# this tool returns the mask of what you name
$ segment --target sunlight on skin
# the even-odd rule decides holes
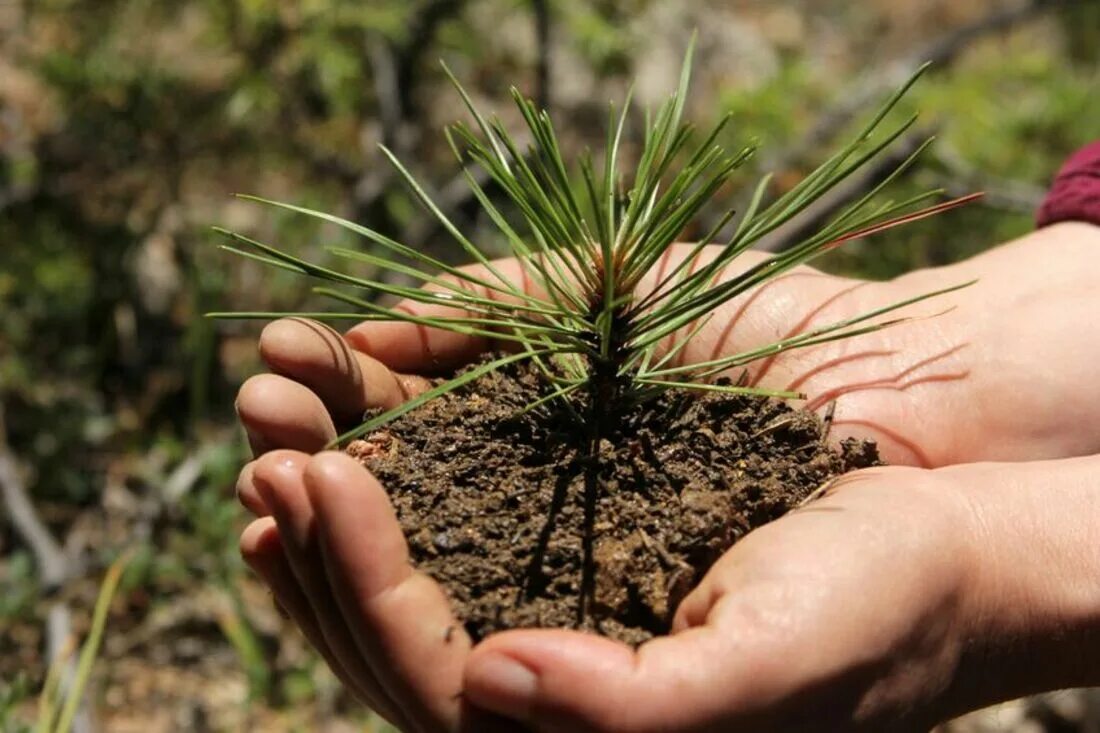
[[[958,501],[979,483],[1008,484],[1006,477],[964,468],[932,473],[894,467],[861,474],[824,500],[750,535],[723,558],[679,608],[674,636],[645,645],[639,654],[607,640],[559,631],[507,632],[473,650],[437,585],[408,567],[407,551],[383,490],[359,464],[337,453],[308,458],[366,407],[394,405],[426,384],[412,373],[467,362],[488,344],[407,324],[372,323],[353,328],[345,341],[328,328],[286,320],[266,328],[260,350],[277,375],[258,376],[242,387],[237,408],[257,454],[282,447],[306,453],[271,453],[243,469],[237,493],[258,519],[241,538],[244,555],[353,691],[406,730],[492,730],[496,724],[463,707],[462,690],[476,703],[531,722],[537,730],[696,730],[704,719],[718,726],[805,723],[799,716],[825,706],[841,721],[897,721],[908,706],[932,717],[1005,692],[955,691],[953,677],[969,663],[966,620],[982,615],[960,599],[970,589],[971,547],[955,545],[974,535],[972,512]],[[750,375],[766,387],[799,386],[818,409],[837,399],[834,439],[846,432],[874,437],[892,463],[937,466],[976,460],[1030,460],[1100,451],[1100,387],[1090,373],[1100,354],[1100,324],[1083,315],[1095,311],[1100,229],[1064,223],[958,265],[914,273],[887,283],[862,284],[801,269],[767,286],[768,294],[729,302],[681,354],[688,363],[747,348],[930,290],[979,277],[978,285],[911,309],[913,315],[949,312],[869,335],[794,352],[752,365]],[[1056,465],[1036,476],[1020,491],[1058,486]],[[891,730],[916,730],[930,722],[917,714]],[[535,685],[534,698],[515,692]],[[830,730],[819,715],[814,730]]]
[[[685,362],[699,361],[770,342],[798,330],[831,322],[952,283],[980,278],[972,288],[908,308],[904,315],[930,316],[952,306],[949,312],[863,336],[790,352],[749,366],[759,385],[782,389],[796,383],[820,411],[834,395],[838,400],[834,439],[849,434],[877,439],[884,456],[890,463],[935,466],[975,460],[1035,459],[1098,450],[1096,406],[1100,401],[1100,388],[1089,373],[1089,359],[1076,357],[1085,344],[1096,343],[1100,325],[1084,317],[1095,279],[1081,251],[1093,246],[1094,226],[1064,223],[958,265],[910,274],[886,283],[858,283],[801,269],[764,287],[768,297],[758,299],[751,293],[725,305],[680,355]],[[282,320],[265,329],[260,350],[275,371],[324,395],[343,428],[368,405],[388,407],[426,386],[424,380],[398,374],[420,371],[427,362],[446,369],[470,360],[489,345],[484,340],[398,323],[370,323],[350,329],[346,343],[328,328]],[[320,403],[306,409],[307,396],[278,385],[301,411],[287,408],[286,417],[301,415],[300,422],[274,415],[243,416],[246,425],[269,424],[273,430],[316,429],[328,418]],[[255,385],[248,382],[239,402],[259,410],[280,411],[279,400],[244,399]],[[748,253],[737,263],[745,268],[761,255]],[[502,266],[518,281],[519,266]]]

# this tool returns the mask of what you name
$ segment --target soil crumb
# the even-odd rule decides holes
[[[677,606],[720,555],[750,530],[780,517],[832,477],[880,462],[873,442],[848,440],[837,449],[825,445],[821,419],[774,399],[710,392],[681,392],[660,396],[616,422],[616,432],[602,440],[596,452],[566,411],[522,413],[546,388],[534,368],[521,365],[491,373],[452,393],[431,401],[346,449],[376,475],[390,494],[416,566],[445,586],[459,616],[475,641],[497,631],[522,627],[584,628],[634,645],[667,632]]]

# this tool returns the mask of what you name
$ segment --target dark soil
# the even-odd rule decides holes
[[[708,392],[667,394],[617,422],[618,432],[601,441],[595,461],[588,442],[567,415],[518,414],[542,393],[542,381],[529,368],[521,366],[490,374],[451,394],[430,402],[347,449],[377,476],[390,493],[417,567],[442,583],[474,640],[500,630],[519,627],[583,627],[632,644],[667,632],[677,605],[723,552],[750,530],[781,516],[834,476],[879,462],[873,442],[847,441],[838,452],[824,444],[822,423],[816,416],[771,399]]]

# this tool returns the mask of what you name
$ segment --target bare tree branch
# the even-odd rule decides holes
[[[375,94],[377,100],[384,144],[395,152],[399,158],[405,158],[416,143],[416,128],[410,121],[417,118],[415,90],[419,80],[418,70],[424,53],[431,48],[438,28],[449,18],[461,12],[466,0],[429,0],[415,16],[407,32],[406,40],[399,46],[373,35],[366,39],[365,48],[372,74]],[[395,178],[393,168],[389,165],[364,171],[354,183],[355,218],[364,219],[368,217]]]
[[[537,52],[537,57],[535,73],[535,100],[542,109],[549,110],[552,102],[551,91],[551,76],[552,52],[551,43],[552,19],[548,0],[532,0]]]
[[[936,149],[936,161],[948,171],[942,186],[950,196],[958,196],[974,190],[982,190],[985,194],[982,201],[983,205],[993,208],[1016,213],[1032,215],[1038,210],[1046,193],[1042,187],[1028,182],[994,177],[985,174],[967,161],[956,151],[949,147],[941,144]]]
[[[395,49],[395,71],[402,116],[407,118],[415,116],[415,91],[419,67],[424,53],[432,46],[438,29],[445,21],[461,12],[465,5],[466,0],[428,0],[414,18],[408,29],[406,39],[400,48]]]
[[[3,415],[0,411],[0,486],[11,523],[15,530],[31,552],[36,562],[41,583],[46,591],[55,591],[74,574],[71,565],[61,547],[40,519],[29,497],[20,467],[7,444],[3,426]]]
[[[936,67],[943,67],[951,63],[975,41],[987,35],[1006,31],[1051,9],[1068,4],[1074,0],[1026,0],[1013,7],[996,11],[981,19],[953,30],[925,46],[881,67],[862,75],[839,94],[837,103],[820,116],[815,124],[799,143],[767,161],[765,168],[769,170],[780,170],[806,158],[827,143],[869,105],[884,94],[898,87],[910,77],[921,63],[930,62]]]
[[[76,565],[64,551],[39,517],[29,496],[20,466],[7,441],[3,408],[0,403],[0,489],[12,525],[34,557],[43,591],[48,595],[56,592],[80,572]],[[43,655],[49,665],[67,651],[72,632],[70,610],[64,600],[56,600],[50,604],[45,623],[46,648]],[[92,729],[91,718],[83,700],[72,727],[73,733],[89,733]],[[75,674],[75,659],[69,658],[63,677],[63,684],[69,685]]]
[[[869,72],[852,83],[846,91],[838,95],[838,102],[824,113],[801,141],[781,154],[772,156],[760,167],[774,171],[790,168],[823,147],[873,101],[905,82],[922,62],[930,61],[936,66],[943,66],[952,62],[976,40],[986,35],[1005,31],[1056,7],[1068,4],[1074,0],[1026,0],[1010,8],[998,10],[975,22],[953,30],[929,44],[890,63],[883,69]],[[784,226],[761,241],[757,248],[767,251],[781,251],[819,224],[848,200],[868,190],[912,151],[915,138],[909,138],[894,147],[894,151],[856,177],[844,183]],[[1002,204],[1017,210],[1029,205],[1035,193],[1005,189],[1000,197],[995,190],[986,205]]]
[[[405,122],[404,108],[394,49],[384,38],[373,34],[366,44],[366,50],[370,63],[374,91],[379,111],[379,120],[381,124],[383,144],[395,149],[399,144],[401,128]]]
[[[459,173],[432,197],[441,211],[449,218],[473,200],[476,196],[464,175]],[[409,228],[405,241],[409,246],[418,247],[428,241],[442,226],[440,221],[434,216],[425,216],[417,219],[415,224]],[[470,171],[478,185],[483,187],[489,184],[490,176],[483,168],[477,168]]]
[[[914,133],[898,141],[889,151],[854,175],[838,185],[784,225],[759,241],[755,248],[762,251],[777,252],[785,249],[815,232],[832,215],[854,199],[865,193],[882,181],[915,152],[929,136],[923,133],[919,134]]]

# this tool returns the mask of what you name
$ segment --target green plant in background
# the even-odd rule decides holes
[[[692,144],[694,128],[681,120],[692,67],[689,49],[677,91],[646,122],[644,143],[632,182],[625,189],[618,159],[630,100],[618,114],[612,106],[602,166],[587,153],[574,171],[566,166],[550,116],[514,89],[512,96],[526,124],[530,142],[524,150],[498,119],[482,116],[458,81],[451,78],[475,121],[476,130],[458,122],[448,129],[448,138],[459,161],[479,164],[522,215],[524,231],[519,231],[468,169],[465,177],[483,208],[505,237],[532,290],[515,283],[453,224],[389,149],[383,151],[420,200],[482,269],[475,272],[455,268],[364,226],[311,209],[260,199],[253,200],[316,217],[359,233],[381,249],[404,258],[411,264],[356,250],[333,248],[335,255],[414,278],[433,290],[396,286],[312,264],[275,247],[226,230],[217,230],[233,241],[226,249],[276,267],[376,294],[395,295],[428,305],[457,309],[444,314],[420,313],[384,306],[326,285],[316,291],[364,310],[357,313],[299,314],[333,319],[394,320],[513,343],[517,351],[471,369],[395,409],[371,419],[343,437],[359,436],[426,402],[505,365],[528,359],[539,369],[550,388],[529,410],[558,399],[595,434],[630,408],[671,388],[794,398],[799,394],[710,381],[711,377],[774,354],[871,332],[907,320],[879,318],[910,305],[966,286],[957,285],[892,304],[742,352],[700,362],[677,364],[676,356],[722,304],[843,243],[952,208],[974,197],[966,197],[920,210],[914,207],[942,193],[927,190],[900,202],[876,200],[879,193],[927,147],[928,141],[884,180],[808,238],[728,279],[722,277],[728,266],[762,237],[774,231],[890,146],[915,123],[915,115],[879,135],[879,128],[924,69],[891,96],[855,139],[790,190],[765,207],[769,178],[762,179],[732,232],[700,267],[702,252],[737,215],[730,209],[660,280],[642,292],[641,281],[666,255],[685,229],[753,152],[751,145],[730,154],[715,142],[731,118],[727,115],[697,144]],[[685,328],[691,331],[668,350],[660,344]],[[287,314],[240,313],[211,315],[266,318]],[[568,397],[576,393],[588,398],[579,411]]]
[[[172,464],[201,445],[232,441],[232,390],[257,368],[251,323],[216,329],[195,316],[208,309],[313,310],[300,275],[280,270],[262,278],[247,260],[218,266],[219,253],[202,245],[200,224],[216,220],[268,242],[272,230],[301,257],[332,266],[333,258],[317,253],[318,220],[282,210],[258,223],[225,193],[243,189],[343,216],[453,262],[437,226],[429,230],[397,176],[383,179],[360,145],[383,136],[379,68],[369,52],[392,48],[411,74],[398,76],[416,156],[414,174],[440,192],[452,190],[445,140],[435,138],[446,81],[427,61],[443,55],[486,105],[499,105],[510,80],[538,92],[530,71],[536,49],[521,33],[501,33],[501,18],[521,29],[529,13],[525,3],[380,0],[357,5],[321,0],[305,4],[215,0],[46,0],[5,5],[0,14],[0,103],[11,132],[0,147],[0,276],[0,399],[7,410],[10,446],[37,477],[31,495],[56,526],[103,515],[104,471],[143,499],[160,485],[143,471],[148,455],[168,450]],[[939,142],[890,187],[897,200],[930,188],[989,191],[984,204],[838,248],[814,262],[828,271],[875,279],[960,259],[1034,228],[1029,207],[1005,208],[996,195],[1005,178],[1042,190],[1067,153],[1093,139],[1100,110],[1096,56],[1099,5],[1048,2],[1037,20],[985,35],[956,60],[937,67],[906,97]],[[763,148],[731,180],[728,188],[749,186],[764,170],[777,170],[772,191],[781,191],[808,170],[806,158],[783,158],[858,85],[923,47],[919,27],[886,38],[865,31],[896,22],[895,8],[922,7],[917,0],[903,0],[857,13],[834,13],[825,4],[773,3],[734,17],[769,52],[768,32],[756,21],[771,8],[794,8],[807,19],[799,44],[777,49],[782,66],[746,75],[727,61],[745,51],[735,44],[705,58],[711,74],[693,81],[692,117],[702,121],[732,109],[737,125],[721,139],[730,147],[759,134]],[[635,63],[677,30],[640,22],[651,1],[565,0],[554,3],[551,105],[566,151],[597,139],[593,102],[641,67]],[[212,473],[155,527],[144,548],[146,573],[133,560],[123,580],[148,596],[152,611],[177,604],[211,583],[246,592],[252,583],[227,534],[241,524],[228,479]],[[0,559],[0,647],[0,707],[21,666],[40,682],[32,641],[41,622],[35,568],[30,556],[16,549]],[[293,697],[278,692],[279,679],[291,674],[314,683],[311,665],[295,658],[257,618],[248,620],[272,656],[276,692],[267,705],[305,715],[336,716],[323,693],[311,701],[308,684]],[[175,241],[167,256],[177,262],[186,285],[179,291],[165,290],[167,311],[150,311],[138,296],[163,287],[132,268],[162,223]],[[227,700],[179,688],[159,689],[165,711],[185,704],[217,719]],[[495,246],[485,218],[464,202],[446,209],[457,226],[480,246]],[[237,679],[236,658],[216,627],[209,629],[210,657],[226,680]],[[937,160],[952,151],[980,174],[967,177]],[[119,684],[145,668],[139,664],[98,670]],[[423,34],[425,10],[444,6],[441,21]],[[715,18],[716,3],[673,4]],[[961,20],[944,18],[936,34],[954,34]],[[362,177],[378,183],[377,194],[362,199]],[[148,647],[136,647],[125,656],[140,663]]]
[[[32,695],[30,683],[25,673],[19,673],[12,680],[0,682],[0,730],[4,733],[26,733],[30,732],[30,726],[18,719],[17,711],[22,702]]]
[[[72,679],[67,681],[63,679],[66,673],[70,654],[65,652],[52,661],[48,670],[44,686],[39,698],[37,719],[33,729],[35,733],[68,733],[71,729],[86,688],[104,636],[109,608],[130,557],[130,553],[125,553],[109,567],[101,586],[95,605],[90,629],[87,637],[80,649]]]

